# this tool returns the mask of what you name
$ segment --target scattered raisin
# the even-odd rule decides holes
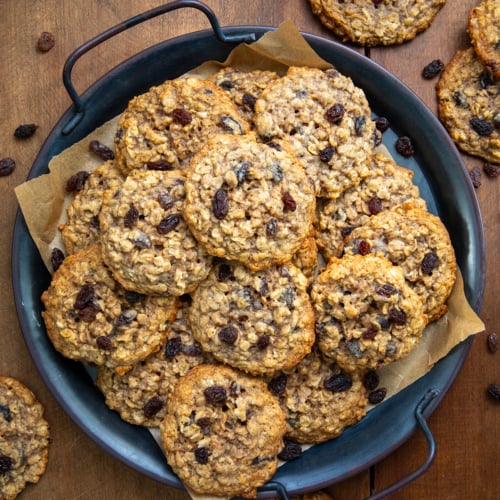
[[[332,375],[328,377],[324,380],[324,387],[328,390],[334,392],[343,392],[349,390],[352,386],[352,378],[350,374],[342,372],[338,374]]]
[[[497,401],[500,401],[500,384],[489,384],[487,388],[487,392],[490,398]]]
[[[257,340],[257,345],[258,349],[263,350],[267,348],[270,344],[270,335],[268,334],[262,334]]]
[[[89,323],[95,320],[98,312],[99,310],[95,305],[91,304],[90,305],[78,311],[78,315],[79,319],[87,323]]]
[[[22,139],[31,137],[35,132],[38,127],[36,124],[21,124],[15,129],[14,133],[14,137]]]
[[[8,157],[4,157],[6,158],[0,159],[0,176],[7,176],[11,174],[14,170],[16,166],[15,162],[12,158]]]
[[[163,400],[156,396],[154,396],[147,401],[143,407],[143,413],[146,419],[147,418],[151,418],[155,416],[163,407],[164,405]]]
[[[384,400],[386,396],[387,392],[387,388],[379,388],[369,392],[368,396],[368,400],[370,404],[378,404]]]
[[[97,140],[92,140],[89,144],[89,150],[91,151],[100,158],[105,161],[109,160],[113,160],[115,156],[113,150],[104,144]]]
[[[146,296],[143,296],[145,295],[135,291],[126,291],[125,294],[125,300],[130,304],[134,304],[140,301]]]
[[[284,447],[278,455],[278,458],[284,461],[289,461],[294,460],[298,458],[302,455],[302,447],[296,442],[289,439],[284,439]]]
[[[378,328],[372,325],[366,330],[362,333],[362,338],[368,340],[373,340],[379,331]]]
[[[342,228],[341,233],[342,238],[346,238],[355,228],[354,226],[347,226],[349,227]]]
[[[0,474],[4,474],[8,473],[12,470],[13,462],[11,458],[5,455],[0,455]]]
[[[453,94],[452,99],[455,105],[462,108],[466,109],[468,106],[467,98],[465,97],[463,93],[459,91],[455,91]]]
[[[382,203],[382,201],[376,196],[374,196],[368,201],[367,206],[368,204],[368,209],[371,215],[375,215],[379,213],[383,210]]]
[[[95,293],[94,288],[91,284],[85,283],[81,288],[77,295],[76,300],[75,298],[74,309],[81,310],[89,306],[93,301],[95,297]]]
[[[12,415],[10,410],[8,407],[1,405],[0,406],[0,413],[7,422],[11,422],[12,420]]]
[[[483,166],[483,170],[488,177],[494,178],[499,176],[500,174],[500,165],[498,165],[492,164],[488,162],[484,162]]]
[[[192,122],[192,115],[186,110],[182,108],[177,108],[172,111],[172,114],[173,120],[183,126],[185,126]]]
[[[230,133],[239,135],[243,134],[243,130],[241,125],[237,120],[230,116],[221,116],[220,122],[220,126],[221,125],[223,129]]]
[[[326,111],[325,116],[326,120],[330,123],[334,124],[338,124],[342,119],[345,113],[345,109],[343,105],[337,103],[332,106]]]
[[[54,35],[50,32],[42,32],[39,37],[37,43],[37,49],[42,52],[47,52],[53,48],[55,44],[55,39]]]
[[[355,132],[357,136],[361,136],[363,133],[365,129],[366,125],[366,117],[364,116],[359,116],[355,118],[354,126]]]
[[[375,292],[379,295],[386,297],[389,297],[393,295],[398,293],[398,290],[393,286],[389,284],[385,284],[381,286],[380,286],[375,289]]]
[[[246,162],[242,162],[239,168],[235,172],[237,177],[238,183],[239,186],[247,177],[248,171],[250,167],[250,164]]]
[[[365,240],[360,240],[357,245],[358,251],[359,254],[364,256],[365,255],[369,254],[371,250],[371,247],[369,243]]]
[[[266,145],[276,150],[277,151],[282,151],[282,148],[280,144],[276,142],[271,140],[266,143]]]
[[[284,374],[279,374],[270,380],[268,384],[268,388],[273,395],[278,396],[282,395],[285,393],[287,382],[287,376]]]
[[[490,136],[494,130],[494,126],[489,121],[476,117],[470,119],[469,123],[471,127],[478,135],[483,136]]]
[[[288,191],[284,191],[282,194],[282,199],[284,206],[284,210],[287,211],[295,211],[297,206],[295,201],[291,195]]]
[[[235,326],[230,325],[221,329],[218,334],[219,339],[223,342],[231,345],[235,343],[237,339],[238,335],[238,331]]]
[[[113,349],[113,341],[107,336],[101,336],[97,337],[96,342],[98,348],[103,350],[110,351]]]
[[[500,342],[496,333],[492,333],[487,336],[487,345],[489,352],[493,354],[497,352]]]
[[[212,210],[215,217],[220,220],[224,219],[228,212],[229,206],[229,200],[227,191],[223,186],[216,191],[212,203]]]
[[[82,190],[87,180],[91,173],[82,170],[74,174],[68,178],[65,188],[68,193],[78,192]]]
[[[174,202],[172,198],[169,193],[165,192],[163,192],[158,195],[156,199],[160,206],[163,210],[169,210],[174,207]]]
[[[381,116],[382,117],[377,117],[375,121],[375,125],[378,130],[383,133],[384,132],[389,128],[390,124],[389,120],[385,117]]]
[[[469,170],[469,174],[473,187],[477,189],[481,186],[481,176],[482,178],[480,167],[476,166]]]
[[[181,220],[180,215],[176,214],[170,214],[165,218],[161,220],[157,227],[157,232],[161,235],[167,234],[172,231],[177,227]]]
[[[367,390],[371,391],[375,390],[378,386],[380,381],[379,376],[375,370],[369,370],[364,374],[363,379],[363,385]]]
[[[164,160],[158,160],[156,161],[151,161],[146,163],[146,168],[149,170],[167,171],[174,170],[176,166]]]
[[[207,387],[204,391],[204,395],[207,402],[211,404],[224,404],[227,399],[227,393],[225,388],[217,385]]]
[[[414,148],[410,138],[407,136],[402,136],[397,139],[397,140],[395,144],[396,151],[400,154],[405,157],[411,157],[414,153]]]
[[[489,87],[494,84],[494,83],[488,71],[483,71],[479,77],[479,81],[480,85],[483,89],[487,89]]]
[[[129,325],[133,321],[137,318],[137,313],[138,312],[133,309],[128,309],[124,311],[118,316],[118,317],[115,323],[117,327]]]
[[[249,93],[244,93],[242,97],[242,103],[244,107],[250,111],[253,111],[255,106],[256,100],[255,96]]]
[[[428,64],[423,68],[422,73],[423,78],[427,79],[431,79],[435,77],[441,72],[444,67],[444,63],[439,59],[435,59]]]
[[[203,464],[207,464],[209,459],[209,452],[208,448],[204,447],[200,447],[195,449],[194,454],[196,459],[198,463]]]
[[[219,281],[223,282],[228,281],[234,279],[234,275],[232,269],[230,265],[226,263],[223,263],[218,266],[217,276],[218,280]]]
[[[168,339],[165,345],[165,357],[168,359],[173,359],[178,353],[182,351],[182,341],[181,337],[176,337]]]
[[[52,267],[54,272],[58,269],[64,260],[65,256],[61,249],[60,249],[56,247],[51,252],[50,259]]]
[[[277,219],[273,217],[266,224],[266,234],[269,236],[275,236],[278,232],[278,223]]]
[[[209,417],[202,417],[197,420],[196,419],[196,424],[200,427],[201,431],[204,435],[208,434],[208,432],[210,428],[211,422]]]
[[[439,263],[437,255],[433,252],[428,252],[424,257],[421,263],[421,269],[423,274],[427,275],[431,275],[433,270],[437,267]]]
[[[223,80],[223,81],[219,83],[219,85],[222,89],[226,90],[230,90],[234,88],[235,86],[235,84],[230,80]]]
[[[332,158],[335,153],[335,149],[333,146],[329,145],[322,150],[320,151],[319,156],[321,161],[325,163],[328,163]]]
[[[124,226],[129,229],[133,227],[137,221],[139,217],[139,212],[135,206],[131,205],[124,218]]]
[[[389,314],[388,316],[390,321],[394,324],[399,325],[397,326],[402,326],[406,324],[406,316],[405,312],[395,308],[391,308],[390,310],[389,308]]]

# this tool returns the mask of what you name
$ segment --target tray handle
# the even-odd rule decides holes
[[[434,437],[428,425],[424,416],[425,410],[429,408],[430,404],[439,394],[439,390],[435,389],[430,389],[422,398],[417,405],[415,409],[415,417],[418,424],[426,439],[428,447],[427,455],[423,464],[415,470],[384,489],[366,498],[365,500],[380,500],[404,487],[412,482],[425,472],[426,472],[434,460],[436,452],[436,445]]]
[[[65,135],[69,134],[83,118],[85,111],[85,106],[79,94],[75,89],[71,77],[72,70],[74,65],[80,57],[103,42],[124,31],[138,24],[168,12],[183,8],[194,8],[204,13],[208,19],[216,36],[220,41],[234,43],[255,41],[255,33],[234,34],[230,35],[224,33],[216,16],[212,9],[205,4],[197,0],[175,0],[164,5],[162,5],[130,18],[107,30],[88,41],[75,50],[68,58],[65,63],[63,70],[63,82],[70,97],[73,102],[74,115],[62,129],[62,134]]]

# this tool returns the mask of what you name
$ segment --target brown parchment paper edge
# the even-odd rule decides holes
[[[33,179],[16,187],[15,192],[29,231],[47,268],[51,271],[50,254],[54,247],[63,248],[58,227],[66,219],[66,208],[69,198],[65,193],[65,185],[68,178],[79,170],[92,170],[103,163],[88,148],[89,141],[96,139],[112,147],[118,117],[115,117],[72,146],[53,158],[49,164],[49,173]],[[470,336],[484,330],[484,324],[465,299],[462,277],[458,271],[457,281],[448,302],[449,313],[427,327],[418,345],[406,358],[391,364],[379,370],[381,381],[380,386],[388,388],[387,398],[392,396],[425,374],[455,346]],[[183,76],[197,76],[205,78],[223,66],[231,66],[242,70],[265,69],[284,74],[289,66],[296,65],[309,66],[327,69],[332,65],[320,58],[307,43],[291,21],[285,21],[274,31],[270,31],[254,44],[239,44],[224,62],[208,61]],[[153,429],[152,434],[161,446],[157,430]],[[198,498],[214,498],[195,495],[191,496]]]

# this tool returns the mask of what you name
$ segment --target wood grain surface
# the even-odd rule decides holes
[[[25,180],[37,153],[56,122],[70,104],[61,76],[64,61],[75,48],[104,30],[132,16],[161,4],[152,0],[3,0],[0,4],[0,31],[2,38],[0,49],[0,158],[12,157],[18,165],[12,175],[0,178],[0,243],[0,374],[16,377],[29,386],[45,406],[52,437],[48,467],[38,484],[28,486],[21,495],[22,499],[109,500],[148,499],[184,500],[190,498],[185,492],[169,488],[130,469],[98,447],[65,414],[41,380],[27,350],[17,320],[11,283],[11,242],[17,206],[13,188]],[[488,383],[500,383],[500,353],[488,353],[485,336],[494,332],[500,333],[500,306],[497,298],[500,287],[500,272],[497,266],[497,254],[500,247],[499,179],[488,178],[483,173],[481,186],[476,190],[482,213],[487,244],[487,286],[481,315],[487,330],[476,336],[470,353],[452,388],[428,421],[437,442],[437,455],[430,469],[406,488],[390,496],[393,500],[451,499],[494,500],[500,498],[500,405],[485,397]],[[477,0],[448,0],[430,28],[410,42],[398,47],[371,48],[370,57],[399,77],[435,112],[435,80],[423,80],[421,69],[434,58],[448,61],[456,50],[468,44],[466,32],[467,13]],[[209,27],[206,18],[198,11],[186,9],[171,13],[129,30],[95,49],[78,61],[72,75],[80,92],[119,62],[160,41]],[[206,0],[224,26],[243,25],[276,26],[290,18],[300,30],[333,39],[333,35],[313,16],[307,0]],[[328,489],[336,500],[359,500],[387,486],[418,467],[426,453],[425,440],[416,434],[375,467]],[[55,47],[45,54],[36,50],[37,39],[42,31],[52,32],[56,39]],[[34,136],[26,140],[14,139],[13,132],[20,123],[36,123],[38,128]],[[467,168],[482,167],[482,161],[463,155]]]

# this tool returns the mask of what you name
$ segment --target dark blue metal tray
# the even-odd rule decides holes
[[[177,77],[207,60],[223,61],[239,41],[257,39],[275,27],[239,26],[221,29],[212,11],[199,2],[179,0],[129,20],[94,39],[71,55],[64,70],[64,80],[74,104],[61,118],[48,136],[31,169],[28,180],[45,173],[50,159],[87,135],[97,127],[122,112],[130,98],[167,79]],[[416,182],[431,211],[439,215],[449,230],[464,280],[466,297],[476,312],[481,309],[485,283],[485,245],[480,211],[467,171],[456,148],[437,119],[415,94],[400,81],[373,61],[338,43],[304,32],[303,37],[319,55],[351,78],[366,94],[375,115],[383,115],[389,119],[392,127],[384,133],[384,143],[398,163],[414,170]],[[54,350],[47,336],[41,316],[41,294],[49,285],[50,277],[29,234],[22,213],[18,211],[14,229],[12,251],[12,275],[15,300],[21,329],[31,355],[43,379],[61,406],[85,433],[107,451],[141,473],[174,487],[183,487],[167,464],[162,452],[148,430],[125,423],[115,412],[107,409],[102,396],[82,364],[64,358]],[[259,497],[269,497],[269,489],[284,498],[340,481],[376,463],[399,446],[422,425],[430,445],[428,458],[418,471],[398,482],[393,489],[401,487],[426,469],[434,456],[434,444],[424,420],[439,404],[458,374],[470,348],[471,339],[456,347],[426,375],[370,412],[367,416],[336,439],[313,447],[300,458],[279,468],[271,483],[260,490]],[[107,73],[81,95],[76,94],[71,81],[71,68],[78,58],[97,44],[123,30],[161,13],[181,7],[194,7],[206,13],[213,29],[184,35],[161,43],[138,54]],[[400,157],[393,147],[399,135],[409,135],[417,153],[410,159]]]

